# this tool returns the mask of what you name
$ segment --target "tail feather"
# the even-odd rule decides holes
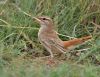
[[[79,38],[67,41],[63,41],[63,45],[65,48],[69,48],[68,47],[76,45],[81,44],[88,40],[92,38],[92,36],[87,36],[85,37]]]

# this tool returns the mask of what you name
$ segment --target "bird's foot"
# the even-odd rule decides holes
[[[46,65],[48,65],[50,67],[54,66],[56,63],[54,59],[53,58],[49,58],[47,62],[46,61]]]

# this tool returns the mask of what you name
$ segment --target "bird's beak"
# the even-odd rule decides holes
[[[38,22],[42,22],[41,21],[39,18],[35,17],[32,18],[34,19]]]

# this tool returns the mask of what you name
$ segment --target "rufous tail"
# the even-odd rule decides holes
[[[92,36],[87,36],[85,37],[79,38],[67,41],[63,41],[63,45],[65,48],[76,45],[81,44],[88,40],[92,38]]]

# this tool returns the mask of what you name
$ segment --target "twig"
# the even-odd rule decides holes
[[[96,27],[100,29],[100,25],[97,24],[93,22],[91,22],[92,24],[96,26]]]
[[[18,33],[12,33],[2,39],[1,41],[0,39],[0,43],[9,37],[13,36],[14,35]]]
[[[26,15],[32,18],[35,18],[33,16],[27,13],[21,9],[21,8],[14,4],[11,4],[14,6],[21,12]]]
[[[32,47],[34,47],[33,41],[24,33],[22,31],[22,37],[23,35],[25,39],[31,44],[32,44]]]
[[[10,24],[4,20],[2,19],[0,19],[0,21],[1,21],[8,25],[9,27],[10,25]]]
[[[27,27],[20,27],[14,26],[10,26],[11,28],[20,29],[30,29],[39,30],[39,28]],[[0,27],[9,27],[5,25],[4,25],[0,25]]]
[[[71,38],[75,38],[76,37],[67,36],[63,34],[61,34],[57,32],[56,31],[57,34],[62,36],[67,37],[73,39]]]
[[[3,5],[7,3],[5,2],[9,1],[7,0],[3,1],[0,1],[0,4],[4,4]]]
[[[0,13],[0,17],[4,12],[4,11],[3,9]]]
[[[87,48],[85,49],[75,50],[81,52],[82,51],[86,51],[90,49],[91,48]]]

